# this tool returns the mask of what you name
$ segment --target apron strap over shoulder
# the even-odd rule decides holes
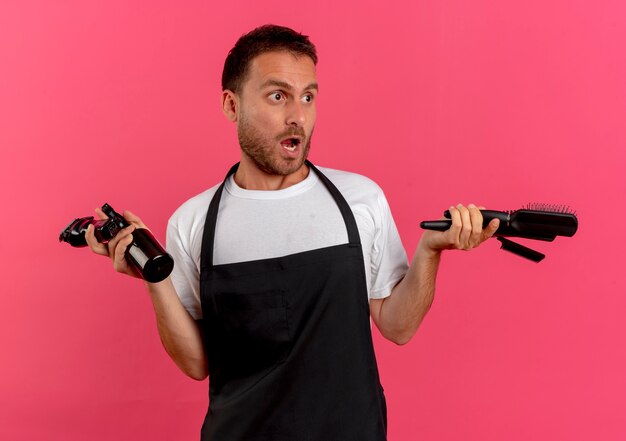
[[[309,160],[304,161],[318,176],[328,189],[339,208],[345,223],[347,230],[349,242],[351,246],[361,246],[360,238],[355,218],[347,202],[343,196],[333,183],[312,164]]]
[[[202,238],[201,259],[201,267],[213,267],[213,258],[214,242],[217,217],[221,197],[226,181],[230,175],[234,174],[238,170],[239,163],[235,163],[231,168],[224,179],[224,180],[217,190],[212,199],[208,209]]]

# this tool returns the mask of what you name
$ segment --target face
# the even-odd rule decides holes
[[[318,90],[314,63],[309,57],[303,56],[295,57],[287,52],[269,52],[254,58],[249,67],[248,75],[238,95],[238,108],[236,114],[239,142],[244,156],[260,170],[268,174],[286,176],[299,171],[307,157],[316,116],[315,100]]]

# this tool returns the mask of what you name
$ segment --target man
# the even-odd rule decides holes
[[[370,316],[385,338],[402,345],[412,337],[432,303],[439,259],[443,249],[473,249],[497,230],[497,219],[483,231],[481,211],[474,205],[451,207],[452,227],[446,232],[427,231],[422,236],[410,267],[382,191],[369,178],[316,166],[306,160],[315,123],[318,86],[315,67],[318,55],[308,38],[287,28],[267,25],[241,37],[226,59],[223,76],[222,110],[227,118],[236,124],[241,151],[240,163],[231,169],[224,182],[187,201],[174,214],[168,224],[167,248],[176,261],[173,275],[158,284],[146,283],[156,314],[159,333],[169,355],[187,375],[200,380],[210,376],[210,405],[202,430],[202,440],[341,440],[378,441],[386,439],[386,407],[372,346]],[[111,257],[117,271],[137,276],[123,258],[135,227],[145,227],[139,218],[128,211],[124,215],[132,224],[106,245],[96,243],[91,226],[86,235],[92,251]]]

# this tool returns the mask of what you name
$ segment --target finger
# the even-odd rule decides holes
[[[121,272],[125,272],[128,266],[125,257],[125,253],[128,246],[133,242],[133,238],[132,234],[128,234],[117,242],[114,252],[113,259],[113,264],[116,271]]]
[[[459,239],[461,231],[462,225],[462,221],[461,216],[459,211],[456,207],[452,206],[449,209],[450,215],[450,219],[452,223],[451,227],[448,229],[451,239],[450,238],[451,244],[454,248],[459,248]]]
[[[93,224],[89,224],[85,233],[85,240],[90,249],[95,253],[99,255],[107,256],[109,255],[108,248],[106,244],[99,243],[96,238],[94,232],[94,228]]]
[[[478,246],[481,242],[483,229],[482,226],[483,222],[483,218],[482,214],[479,209],[473,204],[469,204],[467,208],[469,212],[472,230],[469,241],[469,246],[472,248]]]
[[[98,216],[99,218],[99,219],[103,220],[108,219],[108,216],[103,212],[101,208],[96,208],[94,210]]]
[[[469,244],[470,238],[472,231],[472,227],[470,215],[469,210],[460,203],[456,208],[458,209],[461,217],[462,225],[459,240],[461,248],[466,250],[470,248]]]
[[[495,218],[496,219],[492,219],[486,228],[483,230],[482,235],[482,241],[486,240],[493,236],[499,227],[500,221],[499,219]]]
[[[147,228],[140,218],[128,210],[125,210],[123,214],[124,218],[130,223],[135,225],[136,227],[141,228]]]
[[[135,225],[131,225],[121,230],[108,242],[109,256],[113,259],[119,242],[124,239],[128,236],[132,234],[135,229]]]

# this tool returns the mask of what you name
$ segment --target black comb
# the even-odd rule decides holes
[[[558,236],[572,237],[576,232],[578,227],[578,222],[575,212],[568,206],[534,203],[536,204],[527,204],[523,209],[507,211],[481,210],[483,217],[483,229],[487,226],[491,220],[496,218],[501,221],[495,235],[502,244],[501,248],[537,262],[541,261],[545,256],[543,254],[504,238],[505,237],[518,237],[537,240],[552,241]],[[452,224],[450,213],[448,209],[444,213],[445,220],[431,221],[424,221],[420,223],[421,228],[440,231],[446,231]]]

